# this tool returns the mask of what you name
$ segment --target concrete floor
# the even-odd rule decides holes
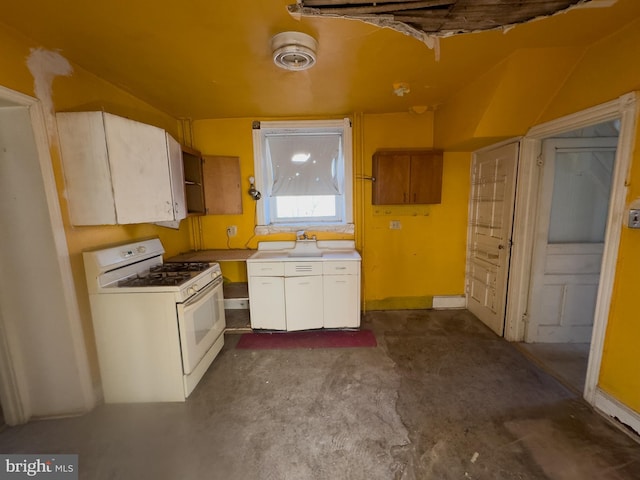
[[[590,409],[579,397],[526,358],[516,347],[497,337],[467,311],[367,312],[362,327],[373,329],[380,345],[376,348],[248,351],[234,349],[239,335],[229,335],[224,349],[186,403],[129,405],[103,405],[83,417],[34,422],[0,432],[0,453],[78,453],[81,479],[171,479],[278,480],[289,479],[365,480],[467,479],[640,479],[640,445]]]
[[[570,388],[581,394],[584,390],[590,350],[590,344],[586,343],[518,343],[517,346],[535,362],[539,363],[544,369],[553,375],[560,381]]]

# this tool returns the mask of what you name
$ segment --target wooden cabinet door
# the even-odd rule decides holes
[[[373,175],[375,179],[373,183],[372,198],[373,205],[398,204],[403,204],[409,202],[410,178],[410,166],[411,158],[409,153],[388,153],[376,153],[373,158]]]
[[[434,204],[441,203],[442,177],[442,154],[439,152],[425,152],[427,153],[414,154],[411,156],[410,179],[410,197],[408,203],[419,204]]]
[[[437,150],[399,150],[397,151],[380,151],[375,153],[373,159],[373,175],[375,179],[372,192],[372,204],[377,205],[414,204],[428,204],[441,203],[442,175],[442,152]]]
[[[223,156],[215,156],[209,155],[203,157],[204,198],[206,203],[206,215],[238,215],[243,213],[241,184],[240,163],[239,157]]]

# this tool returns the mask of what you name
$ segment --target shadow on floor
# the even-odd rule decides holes
[[[532,361],[537,363],[549,373],[557,378],[557,379],[580,395],[584,392],[585,384],[590,348],[590,344],[586,343],[516,343],[517,347],[521,349]]]
[[[184,403],[103,405],[85,416],[34,422],[0,432],[0,453],[78,453],[80,479],[131,479],[318,480],[527,479],[640,479],[640,446],[592,410],[582,399],[525,357],[517,348],[495,335],[467,311],[416,311],[367,312],[361,326],[374,331],[378,347],[286,350],[235,350],[239,335],[227,335],[225,347],[188,400]]]

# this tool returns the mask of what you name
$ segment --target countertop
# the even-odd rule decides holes
[[[308,262],[318,262],[332,260],[355,261],[361,260],[361,256],[355,248],[355,242],[348,240],[328,240],[315,242],[310,250],[308,255],[304,254],[304,249],[293,256],[291,253],[296,245],[296,241],[284,241],[260,242],[258,248],[247,260],[248,262],[263,261]]]
[[[202,250],[186,252],[165,260],[167,262],[213,262],[236,261],[245,261],[253,254],[257,252],[257,250],[249,249],[211,249],[207,250]]]

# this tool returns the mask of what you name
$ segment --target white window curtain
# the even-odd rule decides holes
[[[296,230],[311,225],[316,229],[353,233],[353,191],[351,121],[347,118],[337,120],[259,121],[253,123],[255,186],[263,195],[256,205],[256,234],[262,234]],[[325,204],[327,198],[333,197],[335,202],[335,216],[281,217],[279,207],[283,201],[296,196],[314,197]]]
[[[342,158],[341,136],[337,134],[333,135],[307,135],[282,136],[276,135],[266,137],[266,151],[269,168],[270,196],[327,195],[342,195],[344,187],[344,177],[340,174],[343,170],[339,164]]]

